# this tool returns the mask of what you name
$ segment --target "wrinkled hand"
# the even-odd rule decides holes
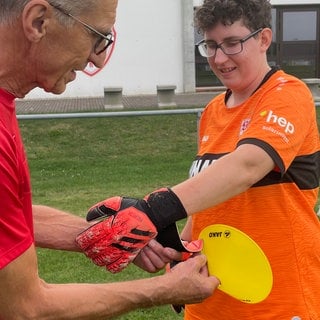
[[[184,262],[179,263],[163,276],[164,284],[168,286],[167,290],[168,294],[168,300],[174,305],[180,305],[198,303],[211,296],[220,283],[216,277],[210,276],[208,274],[208,270],[206,264],[206,257],[201,254],[200,255],[196,255]]]
[[[186,252],[182,252],[181,255],[180,259],[175,259],[166,265],[166,272],[171,272],[172,268],[176,267],[175,266],[183,261],[185,261],[193,256],[194,257],[195,255],[199,255],[203,247],[203,241],[201,240],[195,240],[190,242],[181,240],[183,241],[182,242],[185,247],[189,247],[193,252],[194,253]],[[183,309],[184,311],[185,305],[183,304],[171,304],[172,309],[178,314],[182,312]]]
[[[102,217],[105,219],[90,227],[77,236],[76,242],[86,256],[92,260],[96,264],[100,266],[105,266],[107,270],[113,273],[119,272],[129,264],[136,256],[143,247],[152,239],[156,237],[157,231],[155,227],[146,215],[130,203],[131,205],[124,210],[120,207],[124,205],[121,197],[114,197],[108,202],[105,201],[94,206],[91,210],[103,207],[104,215],[98,216],[93,216],[91,220],[96,220]]]

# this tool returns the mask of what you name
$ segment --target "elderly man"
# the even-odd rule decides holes
[[[115,21],[117,0],[50,0],[2,0],[0,10],[0,108],[0,266],[0,319],[106,319],[137,308],[172,303],[192,303],[199,302],[211,295],[218,283],[217,278],[207,276],[205,256],[200,255],[178,265],[172,272],[154,278],[123,283],[101,284],[68,284],[64,285],[48,284],[39,278],[35,246],[74,251],[80,251],[75,242],[75,237],[90,225],[86,221],[73,215],[43,206],[32,206],[29,172],[15,114],[15,98],[22,98],[36,86],[56,94],[62,93],[66,88],[67,83],[76,79],[76,70],[83,70],[88,62],[93,62],[98,68],[102,66],[105,56],[105,50],[112,41],[111,30]],[[156,247],[161,267],[178,253],[162,246],[153,239],[148,245]],[[143,224],[144,232],[148,235],[146,243],[157,234],[152,225]],[[147,259],[144,255],[139,264],[146,264]],[[152,265],[156,264],[154,259]]]

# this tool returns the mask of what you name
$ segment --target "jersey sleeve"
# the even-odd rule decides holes
[[[268,84],[266,88],[261,87],[255,95],[255,98],[251,100],[251,106],[247,106],[253,111],[248,125],[241,135],[238,145],[249,143],[257,145],[264,149],[275,162],[278,170],[283,174],[293,161],[301,152],[305,153],[314,152],[318,143],[316,142],[314,146],[310,146],[309,152],[304,143],[306,138],[310,133],[315,124],[315,108],[311,93],[304,84],[297,79],[290,77],[286,78],[278,77],[276,80],[272,81],[272,85]],[[302,146],[305,150],[301,150]]]
[[[20,140],[19,135],[10,131],[0,122],[0,205],[0,269],[4,267],[28,249],[33,242],[33,234],[31,196],[29,176],[26,161]]]

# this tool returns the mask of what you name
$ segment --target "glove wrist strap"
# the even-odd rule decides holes
[[[164,229],[159,232],[158,232],[156,239],[163,247],[169,247],[174,249],[180,252],[188,252],[188,251],[181,241],[179,233],[177,227],[175,223],[172,223],[172,224],[168,226]]]
[[[160,231],[179,220],[183,219],[187,217],[187,213],[180,200],[177,196],[172,190],[168,188],[164,188],[156,191],[152,193],[147,197],[146,201],[151,210],[147,213],[149,217],[156,227],[158,231]]]

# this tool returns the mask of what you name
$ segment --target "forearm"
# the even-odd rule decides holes
[[[169,296],[174,297],[171,294],[171,282],[175,280],[167,281],[165,276],[159,287],[159,279],[148,279],[122,283],[98,284],[47,284],[38,277],[37,270],[35,251],[32,246],[21,256],[0,272],[1,287],[0,292],[0,318],[10,320],[26,320],[30,319],[45,320],[66,320],[79,319],[83,320],[96,319],[109,319],[115,316],[140,307],[146,307],[154,305],[155,299],[158,303],[166,303]],[[27,264],[28,268],[24,268]]]
[[[158,277],[118,283],[90,284],[47,284],[38,277],[37,262],[35,248],[32,246],[24,253],[0,271],[0,318],[8,320],[73,320],[109,319],[134,309],[172,303],[197,303],[210,296],[219,283],[217,279],[206,275],[206,270],[201,276],[201,270],[205,269],[206,260],[204,256],[195,257],[178,266],[176,270]]]
[[[150,307],[159,305],[168,304],[172,301],[177,300],[177,296],[169,283],[167,283],[166,278],[160,280],[158,276],[155,278],[138,280],[118,283],[100,284],[95,285],[89,284],[80,284],[50,285],[46,290],[46,303],[41,305],[37,304],[40,308],[39,313],[39,319],[52,319],[56,320],[63,319],[93,319],[97,320],[102,319],[110,319],[121,314],[140,308]],[[68,308],[61,307],[61,305],[68,306]],[[160,281],[163,286],[158,286]]]
[[[46,206],[34,205],[33,208],[35,238],[36,246],[46,248],[74,251],[80,251],[75,242],[75,239],[77,235],[89,226],[88,222],[83,218],[52,208]]]
[[[227,161],[217,160],[217,161],[201,172],[197,175],[171,188],[181,201],[188,215],[188,216],[205,209],[212,207],[229,199],[238,194],[247,190],[251,185],[244,183],[246,180],[239,179],[240,177],[236,175],[236,172],[232,172],[232,169],[224,170],[224,166],[221,162],[229,162]]]
[[[274,162],[266,152],[260,148],[252,145],[245,145],[240,147],[234,152],[223,157],[213,163],[197,175],[171,188],[173,192],[178,196],[189,216],[195,213],[221,203],[245,191],[271,171],[274,166]]]

